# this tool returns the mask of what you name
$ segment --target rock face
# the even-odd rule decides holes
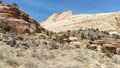
[[[69,19],[69,18],[72,14],[72,12],[70,11],[66,11],[68,12],[64,12],[61,14],[55,13],[51,16],[48,18],[49,19],[40,24],[43,26],[49,25],[51,23],[52,25],[52,23],[60,21],[65,19]]]
[[[11,27],[11,31],[13,32],[25,34],[33,34],[37,32],[41,32],[43,28],[32,18],[27,14],[21,10],[15,5],[1,4],[0,5],[0,24],[3,25],[3,24],[8,25]]]
[[[59,32],[63,31],[72,30],[84,29],[89,28],[95,28],[93,29],[97,28],[101,30],[107,30],[105,31],[115,32],[115,31],[119,32],[120,28],[120,12],[105,13],[93,14],[84,14],[72,15],[72,13],[70,10],[69,12],[65,12],[61,14],[58,15],[57,13],[57,15],[53,14],[49,19],[44,22],[41,23],[42,26],[47,29],[55,32]],[[54,18],[51,18],[52,17]]]

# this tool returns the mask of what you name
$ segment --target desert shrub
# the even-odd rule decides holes
[[[46,36],[45,35],[41,35],[41,38],[46,39]]]
[[[81,34],[81,39],[86,39],[86,37],[84,33]]]
[[[65,38],[68,39],[69,37],[70,36],[65,34],[62,36],[65,40]]]
[[[23,40],[23,37],[21,36],[16,37],[19,39],[17,40]]]
[[[105,53],[107,49],[105,48],[107,47],[101,47],[102,54],[103,53]]]
[[[0,24],[0,28],[4,30],[5,31],[10,31],[11,30],[11,26],[7,24]]]
[[[55,34],[51,31],[50,34],[51,35]]]
[[[105,31],[103,31],[103,34],[109,35],[109,32]]]
[[[109,52],[111,51],[106,50],[105,55],[110,58],[113,56],[113,53]]]
[[[99,30],[97,27],[96,29],[92,29],[94,33],[95,32],[99,31]]]
[[[68,33],[72,32],[70,31],[72,30],[67,30]]]
[[[57,42],[59,42],[61,44],[65,43],[64,42],[64,37],[62,36],[57,38]]]
[[[99,34],[97,37],[97,39],[101,39],[102,38]]]
[[[109,50],[108,51],[106,47],[101,47],[101,50],[103,54],[104,52],[106,56],[110,58],[113,56],[113,52],[112,54]]]
[[[113,34],[113,35],[116,39],[120,39],[120,35],[116,34]]]
[[[96,31],[99,31],[98,27],[97,29],[96,27]]]
[[[91,34],[90,39],[90,40],[94,41],[95,39]]]
[[[88,37],[92,36],[90,35],[92,34],[88,33]]]
[[[93,50],[97,49],[97,46],[93,46],[87,45],[87,48]]]
[[[73,45],[77,48],[80,48],[80,45],[77,44]]]

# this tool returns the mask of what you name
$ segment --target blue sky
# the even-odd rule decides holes
[[[120,11],[120,0],[0,0],[6,3],[10,3],[10,4],[14,3],[18,4],[19,7],[26,12],[31,16],[37,20],[39,22],[46,20],[47,18],[55,12],[59,13],[70,10],[74,13],[72,14],[88,13],[88,14],[95,13],[100,13],[109,12],[113,12]]]

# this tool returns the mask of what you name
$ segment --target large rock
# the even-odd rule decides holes
[[[8,25],[11,27],[11,31],[13,32],[25,34],[35,34],[37,32],[41,32],[43,29],[36,21],[23,11],[20,9],[18,9],[20,8],[15,5],[4,4],[0,4],[0,24],[3,25],[3,24]]]
[[[45,26],[50,24],[51,23],[52,25],[53,22],[57,22],[62,20],[69,19],[69,18],[72,14],[72,12],[70,11],[66,11],[68,12],[64,12],[61,14],[55,13],[48,18],[49,19],[41,23],[42,26]]]
[[[114,32],[118,32],[119,34],[120,30],[119,32],[120,28],[120,12],[103,13],[93,14],[82,14],[72,15],[72,12],[68,11],[69,12],[65,12],[56,16],[52,15],[54,16],[54,21],[50,21],[48,22],[49,19],[41,23],[41,27],[42,26],[47,29],[55,32],[58,32],[70,30],[76,30],[90,28],[94,28],[94,29],[98,28],[99,30],[108,31],[113,33]]]

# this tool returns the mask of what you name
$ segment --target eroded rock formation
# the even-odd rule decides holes
[[[11,31],[13,32],[25,34],[35,34],[36,32],[40,33],[43,29],[36,21],[23,11],[22,10],[17,7],[19,6],[14,5],[4,4],[0,4],[0,22],[1,26],[3,24],[7,25],[6,24],[10,26],[11,27]]]
[[[73,30],[86,29],[91,28],[95,29],[97,28],[104,31],[104,30],[106,31],[113,32],[111,33],[116,32],[120,32],[119,29],[120,31],[120,12],[103,13],[93,14],[82,14],[72,15],[72,12],[71,11],[65,12],[63,13],[58,15],[57,13],[57,16],[54,14],[47,20],[41,23],[42,26],[47,29],[55,32],[67,31],[68,30]],[[53,17],[52,19],[50,18]]]

